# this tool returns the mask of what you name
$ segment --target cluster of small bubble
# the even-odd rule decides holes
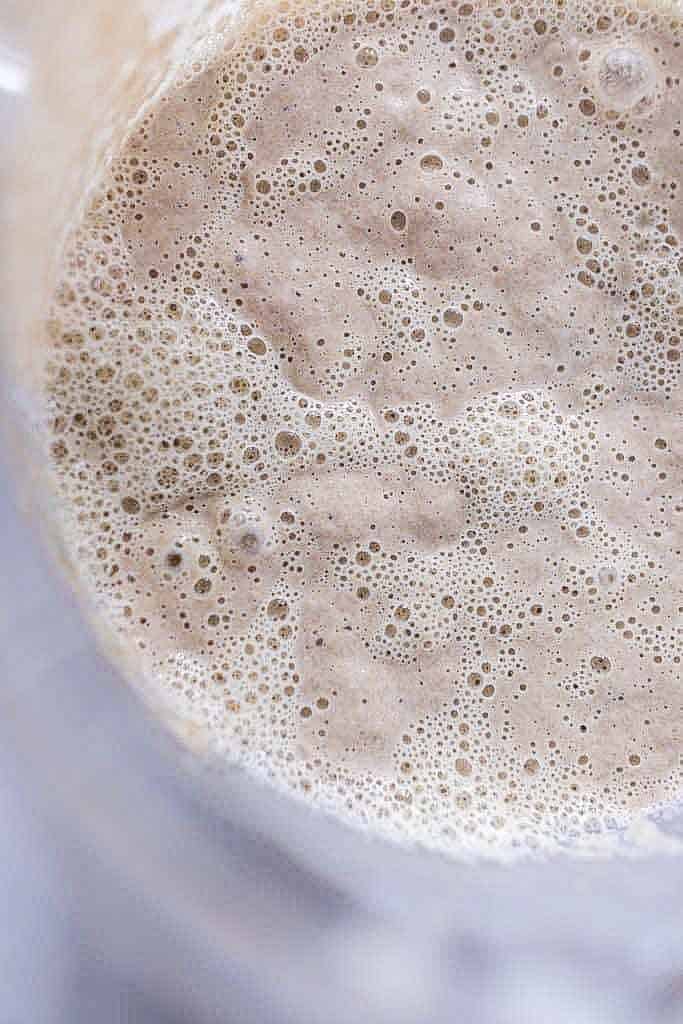
[[[211,750],[351,821],[452,851],[501,852],[580,844],[679,794],[683,780],[681,657],[683,633],[680,354],[683,333],[681,159],[682,20],[656,4],[283,0],[246,9],[209,60],[192,62],[132,127],[67,243],[49,322],[46,382],[51,454],[66,545],[82,586],[171,709]]]

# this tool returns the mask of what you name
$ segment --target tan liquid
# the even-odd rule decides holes
[[[683,771],[681,362],[683,206],[680,199],[682,26],[666,13],[574,3],[542,7],[383,3],[280,5],[251,10],[213,57],[182,69],[176,82],[134,126],[69,242],[49,330],[52,347],[47,388],[65,536],[86,588],[180,720],[201,731],[209,747],[352,821],[459,852],[573,840],[679,794]]]

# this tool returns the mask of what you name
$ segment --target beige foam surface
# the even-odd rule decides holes
[[[176,81],[131,129],[68,243],[47,334],[51,348],[45,387],[63,533],[81,584],[183,727],[214,751],[359,824],[452,851],[509,851],[584,841],[680,794],[683,767],[682,618],[681,240],[681,23],[670,9],[586,4],[382,3],[282,4],[251,8],[210,59],[180,69]]]

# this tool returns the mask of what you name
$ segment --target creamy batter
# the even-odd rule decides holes
[[[459,852],[576,843],[679,794],[683,780],[682,581],[683,510],[681,357],[683,23],[660,8],[589,3],[311,3],[251,6],[208,57],[195,59],[137,120],[68,241],[50,320],[47,395],[63,534],[82,586],[166,706],[212,750],[346,818],[389,834]]]

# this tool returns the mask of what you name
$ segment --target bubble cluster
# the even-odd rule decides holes
[[[458,853],[575,845],[681,793],[683,778],[682,404],[680,386],[683,301],[681,89],[683,22],[649,5],[475,3],[286,1],[247,9],[210,59],[192,62],[134,124],[67,243],[47,330],[50,346],[46,380],[50,443],[66,546],[81,583],[167,705],[217,752],[350,821]]]

